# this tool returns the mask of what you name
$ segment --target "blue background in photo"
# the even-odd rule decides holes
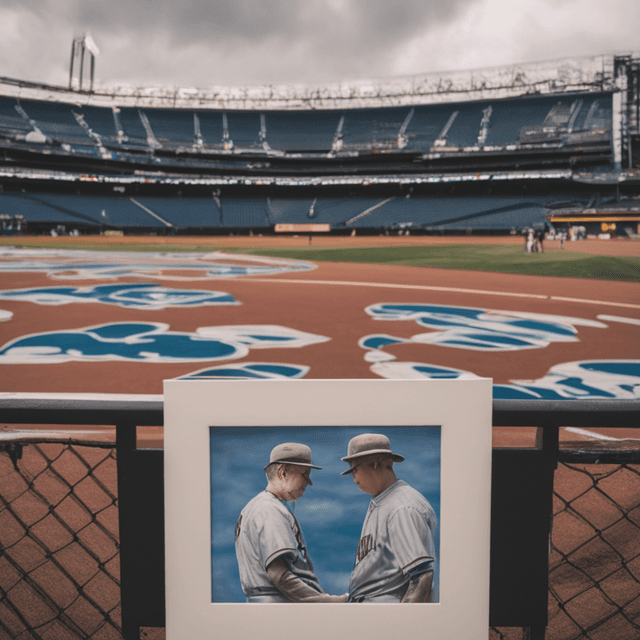
[[[294,511],[300,523],[309,553],[322,587],[327,593],[341,594],[347,591],[363,522],[371,497],[358,489],[350,476],[339,475],[349,467],[340,458],[346,455],[349,440],[357,434],[369,432],[383,433],[389,437],[394,452],[406,457],[405,461],[394,465],[398,478],[406,481],[428,499],[440,521],[441,427],[386,427],[211,427],[210,432],[212,528],[212,602],[246,602],[241,588],[235,552],[235,526],[240,513],[247,502],[267,486],[263,468],[268,463],[271,449],[282,442],[300,442],[312,447],[313,463],[324,468],[310,472],[313,486],[308,487],[303,497],[295,503]],[[436,534],[436,548],[439,549],[439,530]],[[436,566],[436,589],[439,572]]]

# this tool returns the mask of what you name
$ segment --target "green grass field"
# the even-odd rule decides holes
[[[425,246],[350,248],[251,249],[233,249],[240,253],[316,261],[352,262],[415,266],[522,274],[640,282],[640,258],[603,256],[564,251],[557,251],[525,255],[520,247],[481,245],[473,246],[451,245],[447,246]]]
[[[188,244],[120,243],[115,241],[108,244],[74,242],[73,249],[84,250],[186,252],[209,252],[219,250],[229,252],[323,262],[325,261],[385,264],[495,272],[636,282],[640,281],[640,258],[595,255],[573,251],[549,251],[538,254],[524,254],[520,245],[466,245],[383,247],[328,248],[308,246],[295,248],[244,248],[218,247],[214,244]],[[31,246],[27,238],[21,238],[19,243],[13,239],[14,243],[24,247],[43,246],[35,241]],[[52,242],[46,246],[70,249],[69,244]],[[11,244],[3,241],[0,245]]]

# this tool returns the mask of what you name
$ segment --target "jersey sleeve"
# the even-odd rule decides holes
[[[254,539],[259,541],[260,561],[264,569],[274,560],[287,554],[294,554],[298,544],[296,538],[293,524],[285,513],[277,509],[271,509],[261,512],[255,519],[254,525],[256,529]]]
[[[393,551],[405,576],[421,564],[434,562],[435,557],[435,547],[429,518],[418,510],[410,507],[401,507],[389,521],[388,531]]]

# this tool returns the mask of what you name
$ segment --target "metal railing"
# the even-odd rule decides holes
[[[115,433],[0,431],[0,638],[113,638],[164,637],[164,556],[162,451],[136,448],[137,427],[163,425],[163,401],[157,396],[143,399],[18,395],[0,397],[0,428],[4,425],[113,425]],[[493,426],[538,427],[535,449],[493,449],[490,638],[545,638],[549,640],[612,637],[622,640],[639,637],[638,612],[640,608],[640,447],[631,442],[601,442],[569,448],[559,446],[559,427],[640,427],[640,400],[566,401],[495,400]]]

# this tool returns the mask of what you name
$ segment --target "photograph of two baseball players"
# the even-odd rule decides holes
[[[237,521],[235,533],[235,548],[242,591],[249,603],[323,603],[419,603],[436,601],[434,578],[436,547],[437,516],[431,504],[421,493],[397,477],[393,464],[403,462],[405,457],[394,451],[388,436],[376,433],[364,433],[350,439],[346,456],[341,458],[349,467],[340,474],[351,478],[361,491],[371,496],[357,548],[353,549],[354,562],[347,593],[334,595],[325,593],[316,574],[306,546],[301,528],[292,507],[312,484],[311,471],[322,468],[313,464],[311,447],[303,444],[287,442],[274,446],[264,470],[268,486],[245,505]]]

